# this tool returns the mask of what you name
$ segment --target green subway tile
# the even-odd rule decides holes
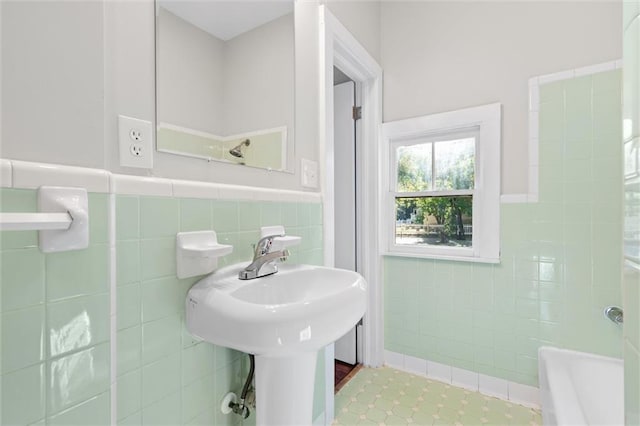
[[[494,364],[498,369],[503,370],[515,371],[516,367],[516,356],[515,352],[506,350],[494,350]]]
[[[139,411],[125,418],[117,420],[117,424],[119,426],[138,426],[142,425],[142,411]]]
[[[182,232],[195,231],[202,231],[212,229],[212,206],[210,200],[196,199],[180,199],[180,229]]]
[[[620,96],[622,88],[622,76],[620,70],[614,70],[616,71],[601,72],[593,75],[593,93],[597,94],[601,92],[610,92],[615,95]]]
[[[234,201],[227,201],[215,200],[212,204],[212,216],[213,228],[217,233],[234,232],[238,232],[238,202]]]
[[[110,396],[109,392],[105,392],[82,403],[47,419],[47,425],[58,426],[86,426],[84,425],[106,426],[111,424],[110,414]]]
[[[217,370],[215,374],[215,392],[214,401],[220,401],[229,392],[241,392],[242,383],[241,364],[239,359],[232,364],[225,368]],[[232,415],[222,413],[221,410],[216,410],[216,414],[215,425],[231,425],[235,420]]]
[[[37,212],[37,192],[33,190],[16,189],[0,188],[0,211],[5,212]],[[37,247],[38,243],[38,238],[37,231],[5,231],[0,233],[0,249],[10,249],[30,247]]]
[[[237,361],[240,357],[244,355],[243,353],[229,348],[218,346],[214,346],[215,358],[215,370],[217,371],[224,368],[228,368],[231,364]]]
[[[149,238],[174,237],[179,230],[180,221],[179,220],[180,215],[179,200],[174,198],[160,197],[142,197],[140,200],[140,236],[145,239]]]
[[[297,222],[299,227],[306,227],[312,224],[311,211],[312,205],[308,203],[297,203]]]
[[[135,196],[128,196],[118,195],[116,198],[116,236],[117,240],[137,239],[140,237],[140,226],[139,222],[140,218],[140,214],[139,197]]]
[[[318,203],[311,203],[308,208],[309,210],[309,220],[311,225],[321,225],[323,222],[322,218],[323,208],[322,204]]]
[[[140,243],[137,239],[130,241],[118,241],[116,245],[116,273],[117,285],[121,285],[129,283],[140,281],[141,272],[140,259],[141,259],[140,248]]]
[[[185,349],[193,347],[193,346],[203,342],[202,339],[199,338],[190,334],[185,324],[184,323],[184,318],[183,321],[182,330],[181,334],[182,344],[182,348]]]
[[[146,322],[158,319],[179,313],[183,310],[184,302],[181,285],[177,278],[171,277],[142,282],[141,287],[142,317],[142,321]]]
[[[259,203],[253,202],[248,202],[242,201],[238,203],[238,231],[259,231],[260,227],[260,212]]]
[[[107,292],[109,288],[108,278],[109,274],[109,247],[105,244],[91,246],[85,250],[51,253],[46,255],[46,272],[47,300],[52,301],[79,296]]]
[[[143,324],[142,329],[142,358],[143,364],[148,364],[168,355],[178,352],[181,348],[181,323],[180,316],[176,315]]]
[[[266,226],[283,225],[282,222],[281,207],[280,203],[274,202],[262,202],[258,204],[260,209],[260,226]]]
[[[89,240],[91,244],[108,243],[108,235],[109,223],[108,218],[110,209],[109,208],[109,195],[101,193],[88,193],[89,211]]]
[[[142,356],[142,329],[140,325],[117,331],[117,374],[121,375],[140,368]]]
[[[187,425],[192,426],[204,426],[211,425],[215,424],[215,415],[216,409],[210,407],[204,411],[197,416],[193,419],[188,422]],[[255,421],[252,423],[245,423],[250,421],[252,417],[255,417],[255,412],[252,412],[250,418],[243,421],[243,424],[248,424],[246,426],[251,426],[255,425]]]
[[[215,377],[212,373],[208,375],[203,375],[197,380],[183,387],[181,392],[182,398],[182,423],[184,424],[188,423],[202,413],[209,409],[211,402],[211,398],[215,393]]]
[[[558,302],[563,300],[565,296],[565,289],[563,285],[557,282],[539,282],[539,296],[541,301],[550,302]]]
[[[298,226],[297,207],[297,203],[281,203],[281,216],[282,224],[288,232],[288,227],[294,227]]]
[[[146,240],[141,241],[141,280],[147,280],[168,276],[175,276],[176,272],[175,235],[174,238]]]
[[[319,249],[323,247],[323,227],[318,225],[314,225],[308,229],[307,237],[309,238],[310,244],[310,249]]]
[[[565,112],[564,133],[567,140],[590,140],[592,137],[592,119],[593,115],[590,102],[587,102],[581,99],[573,101],[568,97],[566,101]]]
[[[539,136],[541,143],[548,143],[561,140],[564,133],[563,125],[564,109],[563,100],[555,100],[541,105],[539,113]],[[540,94],[543,97],[544,91],[542,87]]]
[[[619,137],[621,133],[622,123],[621,117],[622,115],[622,108],[621,93],[610,92],[612,93],[601,93],[594,95],[593,102],[593,126],[594,136],[598,137],[605,137],[605,135],[615,135],[618,137],[617,141],[620,141]]]
[[[45,310],[43,305],[34,307],[13,311],[3,313],[1,324],[2,328],[1,339],[1,355],[0,359],[2,363],[1,373],[5,373],[17,370],[43,361],[45,356],[44,338],[45,324]]]
[[[168,425],[177,425],[181,423],[181,400],[179,392],[175,392],[156,401],[142,410],[142,425],[145,426]]]
[[[47,329],[45,334],[48,338],[48,353],[51,358],[79,349],[94,345],[109,340],[110,315],[109,294],[104,294],[71,299],[47,305]]]
[[[553,302],[541,301],[539,305],[540,312],[539,316],[541,321],[552,322],[558,322],[564,320],[564,311],[563,304],[558,302]]]
[[[31,367],[0,376],[1,380],[1,400],[0,423],[4,425],[24,425],[32,423],[44,417],[45,413],[45,371],[44,364],[39,364]]]
[[[142,313],[141,296],[140,284],[138,283],[131,284],[118,287],[117,292],[117,327],[119,330],[141,324]]]
[[[110,349],[109,344],[106,343],[50,361],[47,370],[48,374],[47,383],[47,414],[54,414],[108,390],[110,386],[110,378],[109,374],[110,366],[109,358]]]
[[[138,369],[126,374],[119,376],[117,380],[117,416],[118,420],[124,419],[132,415],[141,410],[142,380],[142,372]]]
[[[45,296],[45,287],[44,282],[45,268],[44,255],[36,248],[28,249],[4,251],[0,252],[0,287],[2,304],[0,309],[4,311],[23,308],[43,303]]]
[[[239,232],[236,236],[237,240],[237,244],[234,248],[233,256],[239,261],[251,261],[254,252],[253,245],[257,243],[260,237],[259,231],[253,231],[247,232]]]
[[[559,81],[553,82],[541,85],[539,90],[540,102],[541,104],[549,102],[564,102],[564,91],[565,83],[564,79]]]
[[[175,353],[170,356],[165,357],[154,363],[144,366],[142,370],[142,405],[145,407],[158,402],[180,389],[180,353]],[[178,422],[180,417],[178,414]]]
[[[191,346],[182,350],[182,383],[185,384],[190,383],[202,376],[207,374],[213,372],[215,364],[215,355],[213,345],[204,342]]]

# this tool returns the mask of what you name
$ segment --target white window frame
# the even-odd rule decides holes
[[[381,198],[384,200],[381,215],[383,219],[383,255],[402,256],[493,263],[498,263],[500,256],[500,176],[501,162],[500,158],[501,134],[501,105],[498,103],[386,123],[382,125],[383,193]],[[396,196],[461,195],[470,191],[427,191],[416,193],[396,193],[397,166],[396,151],[397,146],[429,142],[434,140],[451,139],[457,135],[476,134],[475,159],[475,181],[473,191],[473,240],[471,248],[439,247],[400,245],[395,243],[395,233],[396,221],[395,202]]]

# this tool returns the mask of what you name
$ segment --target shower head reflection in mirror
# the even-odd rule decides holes
[[[251,140],[247,139],[242,142],[233,148],[229,150],[229,153],[235,157],[240,158],[244,158],[244,156],[242,152],[242,147],[245,146],[250,146],[250,141]]]

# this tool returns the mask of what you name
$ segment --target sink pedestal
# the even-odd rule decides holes
[[[303,426],[312,424],[314,387],[317,352],[304,352],[281,357],[263,355],[255,357],[256,420],[257,426]]]

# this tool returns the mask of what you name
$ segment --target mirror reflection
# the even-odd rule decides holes
[[[157,151],[197,158],[220,161],[273,170],[288,171],[291,167],[293,152],[294,98],[294,31],[293,0],[273,1],[195,1],[157,0],[156,51]]]

